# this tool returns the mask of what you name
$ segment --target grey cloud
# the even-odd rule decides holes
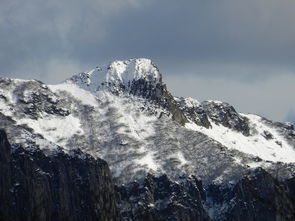
[[[59,60],[67,60],[79,64],[83,67],[83,63],[87,60],[87,55],[91,53],[91,58],[88,65],[95,60],[97,61],[103,58],[102,54],[94,54],[99,50],[102,40],[105,36],[105,28],[108,18],[114,13],[118,13],[128,7],[135,7],[133,1],[115,0],[104,1],[100,0],[96,1],[89,0],[81,1],[76,0],[66,1],[40,1],[36,0],[20,1],[22,0],[8,1],[5,0],[1,2],[0,13],[0,33],[1,37],[0,44],[0,73],[8,73],[15,72],[15,74],[22,76],[23,69],[27,67],[27,71],[33,71],[37,70],[47,72],[44,68],[53,61]]]
[[[149,7],[138,10],[132,10],[128,13],[118,15],[113,17],[113,25],[109,27],[109,39],[113,44],[113,49],[123,56],[126,51],[130,52],[135,55],[146,54],[159,58],[177,61],[186,60],[193,61],[197,60],[240,61],[248,61],[255,62],[259,60],[267,63],[289,61],[294,57],[294,43],[295,31],[293,22],[295,5],[295,1],[258,1],[254,0],[246,1],[233,1],[229,0],[221,1],[191,1],[181,4],[177,1],[158,1]]]
[[[92,64],[99,61],[103,62],[118,58],[141,57],[150,57],[161,63],[177,63],[201,61],[210,62],[239,62],[278,63],[287,66],[292,64],[295,56],[295,39],[294,16],[295,2],[290,0],[277,1],[273,0],[251,0],[247,1],[237,0],[208,1],[200,0],[187,0],[181,3],[175,0],[151,1],[147,3],[143,1],[103,0],[96,1],[92,0],[81,1],[75,0],[69,1],[39,1],[35,0],[21,1],[3,1],[1,9],[1,21],[0,25],[1,35],[1,71],[8,71],[20,64],[30,62],[36,66],[40,66],[49,59],[58,57],[76,62]]]
[[[287,74],[275,75],[263,80],[264,81],[251,82],[235,81],[234,79],[226,78],[207,78],[203,76],[198,76],[190,75],[182,76],[176,75],[167,77],[168,88],[173,91],[174,94],[180,96],[197,98],[199,101],[206,100],[219,100],[227,102],[236,107],[239,112],[250,113],[254,113],[278,121],[285,121],[288,117],[287,115],[289,110],[295,110],[295,104],[293,99],[295,76]]]

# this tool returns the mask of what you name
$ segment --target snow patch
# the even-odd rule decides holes
[[[210,122],[213,128],[207,129],[196,124],[191,122],[186,124],[186,128],[193,130],[198,131],[205,134],[215,140],[219,142],[230,149],[235,149],[245,153],[260,157],[261,159],[276,162],[281,162],[290,163],[295,162],[295,150],[275,129],[270,127],[263,123],[261,117],[255,115],[247,114],[240,114],[249,119],[250,123],[251,131],[251,136],[245,136],[242,134],[221,125],[216,125],[212,120]],[[262,135],[263,131],[269,131],[275,138],[270,140],[265,139]],[[255,129],[257,131],[255,134]]]
[[[145,155],[145,156],[138,160],[136,160],[137,163],[144,166],[147,166],[149,170],[150,169],[156,171],[159,169],[159,165],[157,165],[153,158],[153,153],[149,152]]]
[[[182,152],[179,151],[177,154],[177,156],[180,162],[180,166],[182,166],[188,163],[188,162],[183,155]]]
[[[43,118],[39,118],[36,120],[31,119],[27,118],[18,119],[17,122],[18,125],[25,124],[27,125],[34,130],[35,133],[40,134],[46,139],[51,142],[61,146],[66,149],[67,149],[66,145],[69,138],[73,136],[75,134],[80,134],[80,135],[84,133],[82,129],[81,128],[80,120],[77,118],[71,115],[64,117],[59,116],[51,117],[52,116],[44,114]],[[40,147],[42,148],[42,144]]]
[[[77,85],[69,83],[62,83],[64,84],[53,85],[49,85],[49,88],[54,92],[66,91],[67,92],[73,96],[75,98],[80,101],[81,101],[82,104],[97,107],[97,101],[95,95],[94,95],[88,91],[82,89],[77,86]]]

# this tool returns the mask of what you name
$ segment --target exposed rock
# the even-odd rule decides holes
[[[223,188],[217,185],[211,185],[208,189],[208,194],[212,202],[214,202],[211,206],[215,204],[218,211],[213,215],[215,220],[263,221],[280,220],[295,220],[295,212],[294,201],[292,201],[292,193],[288,189],[284,183],[277,180],[264,170],[259,168],[251,174],[246,176],[231,188]],[[290,185],[290,189],[294,192],[294,186]]]
[[[120,204],[122,212],[123,220],[146,221],[186,220],[203,221],[210,220],[210,219],[203,207],[202,202],[202,196],[205,197],[203,191],[201,182],[194,177],[182,178],[177,182],[171,180],[165,175],[158,177],[148,174],[146,178],[143,182],[133,182],[127,185],[123,185],[117,188],[121,198]]]
[[[209,118],[213,120],[216,124],[220,124],[231,129],[233,129],[242,133],[246,136],[250,136],[250,129],[249,127],[247,118],[244,117],[237,113],[233,106],[229,105],[228,103],[215,101],[205,101],[201,104]]]
[[[195,123],[200,126],[202,126],[208,129],[212,127],[212,126],[204,109],[200,103],[196,100],[192,98],[186,98],[180,97],[182,98],[177,98],[177,100],[182,110],[187,118]]]
[[[227,218],[230,220],[246,220],[248,221],[255,220],[259,221],[263,220],[267,221],[276,220],[295,220],[295,209],[293,204],[289,193],[286,189],[282,183],[280,183],[268,173],[262,169],[258,169],[254,175],[247,176],[239,182],[233,190],[233,199],[232,207],[229,209]]]
[[[288,190],[290,194],[290,195],[293,205],[295,205],[295,177],[292,178],[287,180],[286,183]]]
[[[0,130],[0,183],[0,220],[11,220],[10,218],[13,213],[13,211],[10,206],[12,205],[12,199],[10,191],[11,186],[11,175],[12,177],[11,168],[11,160],[10,149],[10,145],[7,140],[5,132],[2,130]]]
[[[40,117],[40,113],[54,114],[60,116],[68,116],[70,113],[70,111],[62,106],[60,102],[54,94],[48,88],[48,87],[41,82],[35,81],[27,82],[18,86],[14,92],[17,96],[19,101],[18,113],[22,113],[22,112],[28,116],[33,119],[37,119]]]
[[[119,220],[119,215],[116,204],[116,196],[114,188],[107,163],[102,160],[93,158],[78,151],[73,151],[68,155],[61,151],[57,151],[53,155],[47,156],[39,149],[26,150],[19,146],[14,146],[11,151],[10,145],[7,140],[5,132],[1,130],[0,135],[0,220],[6,221],[57,220],[69,220],[73,221],[86,220]]]
[[[264,138],[268,140],[273,139],[273,135],[268,131],[263,131],[263,133],[261,135],[264,137],[266,137]]]
[[[156,83],[142,79],[135,81],[132,82],[130,89],[130,93],[141,97],[146,98],[154,102],[171,113],[172,117],[172,119],[179,123],[183,125],[188,121],[186,117],[180,109],[179,105],[171,94],[167,89],[166,85],[164,84],[160,81],[160,83]]]

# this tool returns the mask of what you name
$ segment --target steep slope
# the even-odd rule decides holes
[[[257,221],[264,220],[262,221],[275,220],[294,220],[295,214],[294,202],[292,200],[292,192],[287,188],[289,180],[286,182],[282,182],[272,176],[264,170],[260,168],[257,168],[241,178],[238,183],[231,186],[223,186],[212,184],[206,188],[207,198],[206,204],[210,215],[215,220],[234,220]]]
[[[256,156],[266,161],[292,163],[294,162],[294,126],[289,123],[274,123],[257,115],[237,113],[233,107],[226,103],[218,101],[204,101],[201,106],[208,117],[210,124],[210,128],[201,127],[197,124],[187,123],[187,127],[205,134],[217,141],[218,141],[228,148],[238,150],[242,152]]]
[[[121,186],[117,188],[119,195],[121,196],[120,203],[121,212],[123,220],[150,221],[159,220],[199,220],[234,221],[239,220],[244,221],[295,220],[294,194],[293,190],[294,178],[283,182],[278,180],[262,169],[258,168],[243,176],[238,183],[230,185],[211,184],[205,187],[203,186],[201,181],[192,176],[181,175],[176,182],[163,175],[158,177],[148,174],[144,180],[140,182],[135,181]]]
[[[60,150],[56,150],[55,155],[46,156],[42,151],[33,148],[29,150],[15,145],[11,147],[4,131],[0,130],[0,170],[1,174],[0,189],[0,220],[6,221],[55,220],[99,220],[103,221],[120,220],[116,196],[109,169],[105,161],[99,159],[95,159],[78,151],[72,151],[69,156],[65,154]]]
[[[202,204],[202,198],[204,194],[201,182],[194,177],[180,177],[179,182],[174,182],[167,177],[167,175],[163,175],[156,177],[149,173],[142,183],[135,181],[127,185],[123,185],[117,188],[118,192],[121,197],[120,206],[123,219],[127,220],[129,219],[141,221],[155,221],[178,220],[184,220],[207,221],[210,219]]]
[[[114,61],[109,66],[102,68],[97,67],[97,68],[85,73],[80,73],[65,81],[68,83],[78,85],[79,87],[94,93],[100,90],[107,90],[117,95],[125,93],[145,98],[168,110],[174,120],[183,125],[187,121],[183,114],[179,109],[179,107],[167,89],[165,84],[162,81],[162,76],[158,69],[152,61],[148,59],[132,59],[124,61]]]

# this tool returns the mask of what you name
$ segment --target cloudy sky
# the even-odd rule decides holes
[[[36,78],[48,83],[56,83],[71,75],[117,59],[125,59],[139,57],[151,58],[159,67],[170,90],[177,96],[191,96],[199,100],[214,99],[226,101],[234,105],[238,111],[256,113],[278,121],[295,121],[295,101],[294,97],[295,69],[295,0],[186,0],[182,1],[172,0],[53,0],[0,0],[0,76],[29,79]]]

